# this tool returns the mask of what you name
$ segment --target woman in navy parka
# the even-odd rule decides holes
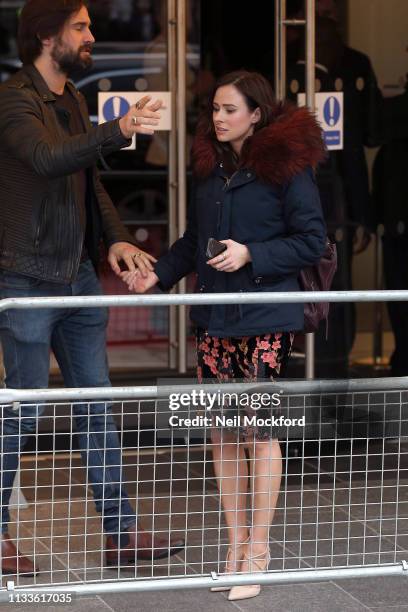
[[[217,83],[208,109],[199,122],[193,148],[193,167],[195,186],[186,232],[156,264],[154,272],[122,274],[130,288],[141,293],[155,285],[167,290],[192,271],[197,271],[197,288],[201,292],[299,291],[298,276],[301,269],[317,262],[324,252],[326,232],[313,170],[325,154],[321,131],[314,117],[307,109],[276,105],[270,84],[259,74],[240,71],[226,75]],[[214,468],[218,483],[230,542],[225,569],[226,573],[267,570],[269,560],[269,532],[279,492],[282,468],[281,452],[275,428],[242,426],[236,430],[212,428],[212,443]],[[194,306],[190,315],[197,327],[198,380],[214,379],[218,381],[276,379],[289,359],[294,332],[303,328],[303,304],[261,304],[257,305],[234,305]],[[233,586],[228,596],[232,600],[253,597],[259,593],[259,585]],[[227,250],[208,261],[206,251],[209,238],[214,238],[226,244]],[[250,528],[246,520],[248,476],[251,480],[253,493]],[[220,409],[228,416],[242,412],[239,407],[224,407]],[[275,414],[272,408],[256,410],[257,417]],[[249,472],[244,448],[249,449]],[[244,412],[251,417],[251,410],[246,407]]]

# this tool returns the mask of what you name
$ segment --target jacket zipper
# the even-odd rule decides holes
[[[72,264],[70,272],[70,278],[73,279],[74,271],[78,272],[84,241],[84,237],[81,230],[80,231],[81,241],[79,250],[77,249],[75,254],[75,249],[74,247],[73,252],[76,256],[72,258]],[[72,226],[74,231],[73,233],[75,237],[77,230],[77,224],[80,229],[80,223],[78,218],[79,214],[75,201],[74,204],[71,208],[72,218],[73,221]]]
[[[40,217],[36,233],[35,244],[35,248],[38,249],[40,244],[40,237],[41,231],[44,226],[46,220],[47,206],[47,198],[42,202],[40,212]]]
[[[217,209],[217,234],[219,233],[221,225],[222,211],[222,201],[217,201],[218,208]]]
[[[76,203],[71,196],[69,200],[71,222],[72,234],[72,247],[70,260],[71,260],[68,272],[68,277],[72,283],[74,275],[74,270],[78,271],[82,249],[82,246],[78,249],[76,244],[75,237],[77,233],[78,213]],[[82,238],[80,242],[81,246],[83,243],[82,231],[80,232]],[[70,189],[70,194],[74,193],[75,189]]]

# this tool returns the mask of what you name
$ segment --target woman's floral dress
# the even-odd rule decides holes
[[[208,335],[207,331],[199,329],[197,333],[197,376],[199,384],[210,382],[260,382],[268,380],[274,380],[280,376],[288,362],[293,342],[294,334],[290,332],[264,334],[259,336],[252,336],[237,338],[220,338]],[[221,414],[226,417],[240,416],[241,425],[234,427],[226,427],[231,431],[236,431],[246,439],[254,438],[262,440],[278,437],[277,427],[271,426],[243,425],[245,414],[249,417],[256,415],[259,420],[273,416],[279,417],[281,413],[278,407],[259,408],[255,410],[249,406],[234,405],[230,403],[226,405],[219,406],[212,410],[212,415]]]

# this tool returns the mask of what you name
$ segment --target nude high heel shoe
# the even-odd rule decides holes
[[[244,554],[243,559],[243,564],[246,560],[248,562],[249,572],[257,571],[260,572],[266,572],[268,568],[271,559],[269,547],[267,547],[263,553],[251,556]],[[261,585],[240,585],[231,587],[228,597],[228,600],[233,601],[251,598],[258,596],[261,589]]]
[[[224,573],[229,574],[236,572],[238,568],[239,564],[243,558],[243,551],[244,547],[248,542],[249,538],[241,543],[237,543],[235,547],[236,554],[235,555],[235,568]],[[230,546],[228,549],[225,563],[227,568],[228,563],[234,563],[233,556],[233,552],[234,548]],[[232,587],[224,586],[218,587],[210,587],[210,591],[213,592],[229,591]]]

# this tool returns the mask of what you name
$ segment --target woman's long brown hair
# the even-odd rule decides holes
[[[267,79],[259,73],[242,70],[238,70],[227,74],[223,76],[217,81],[209,98],[207,106],[204,110],[200,118],[197,129],[199,130],[212,140],[214,147],[221,158],[226,160],[233,155],[232,149],[228,143],[220,143],[216,136],[213,120],[213,101],[217,90],[221,87],[228,85],[233,85],[241,94],[244,98],[249,110],[252,112],[259,107],[260,111],[260,120],[254,125],[254,132],[258,131],[271,123],[277,108],[275,97],[271,86]]]

